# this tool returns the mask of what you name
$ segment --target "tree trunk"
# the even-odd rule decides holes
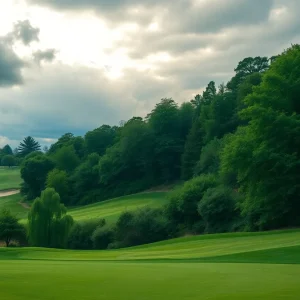
[[[9,247],[10,242],[10,238],[6,238],[5,243],[6,243],[6,247]]]

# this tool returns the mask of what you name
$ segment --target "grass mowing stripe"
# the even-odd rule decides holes
[[[170,263],[166,264],[116,263],[87,262],[84,264],[76,262],[49,262],[27,261],[2,261],[0,272],[1,279],[0,284],[1,298],[12,300],[48,300],[52,299],[117,300],[125,299],[140,300],[160,299],[169,300],[213,299],[220,300],[238,300],[242,299],[271,300],[277,299],[294,300],[299,299],[299,286],[300,266],[290,265],[230,264],[182,264]]]
[[[287,247],[300,246],[300,231],[288,231],[285,233],[257,235],[241,237],[237,238],[235,237],[223,239],[224,238],[206,239],[200,240],[196,237],[188,242],[184,243],[174,243],[158,246],[156,244],[148,245],[144,248],[132,248],[104,251],[99,251],[93,250],[87,251],[32,248],[0,249],[0,259],[31,259],[64,260],[121,260],[125,261],[130,260],[142,260],[187,259],[191,259],[206,258],[208,261],[217,257],[255,251],[266,250]]]

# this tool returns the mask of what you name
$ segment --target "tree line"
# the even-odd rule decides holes
[[[69,219],[64,226],[70,229],[63,247],[78,248],[115,248],[141,244],[178,236],[187,233],[209,233],[248,230],[267,230],[300,225],[299,183],[300,153],[299,141],[300,133],[300,45],[293,45],[279,55],[271,57],[249,57],[239,62],[230,81],[217,87],[214,81],[209,82],[202,94],[198,94],[191,101],[178,105],[173,99],[163,98],[145,118],[135,117],[117,126],[103,125],[81,137],[68,133],[64,135],[45,152],[30,151],[24,155],[21,163],[22,193],[28,201],[40,197],[46,191],[58,194],[63,205],[82,205],[141,191],[151,187],[176,181],[184,181],[181,186],[169,194],[169,203],[162,209],[145,209],[123,213],[115,225],[105,224],[105,219],[73,224]]]

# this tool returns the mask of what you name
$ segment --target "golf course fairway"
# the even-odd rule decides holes
[[[108,300],[131,299],[136,300],[165,299],[209,299],[226,300],[255,299],[259,300],[288,299],[299,300],[300,290],[299,280],[300,276],[300,230],[295,230],[264,233],[244,233],[209,235],[181,238],[132,248],[106,251],[79,251],[36,248],[0,248],[0,283],[1,299],[17,300],[80,299],[89,300],[104,299]]]

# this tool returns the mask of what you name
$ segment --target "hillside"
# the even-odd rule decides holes
[[[72,209],[69,210],[69,214],[76,220],[80,221],[81,220],[100,218],[105,218],[107,222],[115,221],[120,214],[125,211],[131,211],[146,206],[154,208],[155,207],[159,207],[166,203],[166,192],[150,192],[148,193],[142,193],[121,197],[93,204]]]
[[[22,181],[20,174],[20,169],[18,168],[8,168],[0,167],[0,191],[2,190],[15,189],[19,188]]]
[[[109,251],[76,251],[39,248],[0,249],[0,258],[1,264],[0,275],[2,279],[0,283],[1,295],[6,299],[14,300],[21,299],[39,299],[42,292],[44,300],[53,299],[124,299],[124,293],[127,299],[142,299],[146,300],[155,299],[207,299],[228,300],[249,299],[263,300],[286,299],[297,300],[299,295],[300,257],[300,230],[263,233],[245,233],[213,235],[182,238],[134,248]]]
[[[105,218],[107,222],[114,222],[122,212],[127,211],[135,210],[139,208],[147,206],[152,208],[159,207],[166,203],[166,192],[151,192],[147,193],[143,193],[127,196],[117,198],[85,206],[74,208],[69,210],[69,214],[77,221],[81,221],[90,219],[101,218]],[[0,210],[4,208],[10,209],[12,213],[16,214],[18,218],[23,219],[21,223],[24,223],[27,217],[28,209],[25,204],[20,204],[21,196],[17,194],[3,197],[0,197]]]

